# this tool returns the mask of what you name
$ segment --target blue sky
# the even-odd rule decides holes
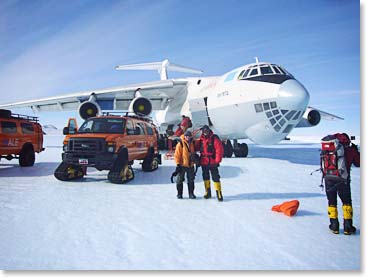
[[[181,1],[177,0],[157,1],[136,0],[132,1],[11,1],[1,0],[0,8],[0,103],[4,103],[81,91],[155,80],[160,79],[156,72],[135,72],[115,71],[114,66],[121,64],[160,61],[167,58],[176,63],[204,70],[204,76],[220,75],[234,68],[254,61],[253,57],[258,56],[260,60],[281,64],[306,86],[311,96],[310,105],[345,118],[345,121],[322,121],[318,127],[294,130],[293,135],[320,135],[341,131],[360,136],[360,1],[334,0],[295,1],[289,0],[265,1]],[[76,113],[47,113],[39,114],[43,123],[62,127],[68,117]],[[185,77],[185,74],[171,74],[170,77]]]

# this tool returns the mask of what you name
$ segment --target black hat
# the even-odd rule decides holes
[[[211,131],[211,130],[208,125],[205,125],[201,127],[200,130],[203,131]]]

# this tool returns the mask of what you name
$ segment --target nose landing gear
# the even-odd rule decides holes
[[[233,142],[233,147],[230,140],[227,140],[223,142],[224,150],[224,157],[230,158],[230,156],[231,158],[234,152],[235,156],[236,157],[247,157],[248,153],[248,145],[245,143],[238,143],[237,139],[234,139]]]

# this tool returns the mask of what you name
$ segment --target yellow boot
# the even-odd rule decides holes
[[[223,201],[223,197],[221,189],[221,183],[219,182],[214,182],[214,188],[215,186],[218,201]]]
[[[344,226],[344,233],[345,235],[349,235],[356,232],[356,228],[352,225],[353,211],[353,209],[351,205],[343,205],[342,210],[343,208]]]
[[[330,223],[329,228],[333,234],[339,234],[339,229],[338,212],[337,207],[332,205],[328,207],[328,214],[330,219]]]
[[[205,191],[204,198],[207,199],[211,198],[211,193],[210,180],[204,180]]]

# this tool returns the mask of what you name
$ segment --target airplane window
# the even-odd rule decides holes
[[[272,113],[269,111],[270,112],[266,112],[266,114],[268,118],[272,117]]]
[[[270,119],[270,124],[271,122],[272,126],[274,126],[276,122],[275,119]]]
[[[277,66],[276,68],[279,70],[280,74],[285,74],[283,70],[279,67]]]
[[[269,110],[270,108],[269,103],[263,103],[264,107],[264,110]]]
[[[276,120],[279,120],[281,117],[281,115],[278,115],[276,118]]]
[[[258,69],[257,68],[253,68],[250,74],[248,75],[251,76],[258,75]]]
[[[273,65],[273,70],[274,68],[275,73],[280,74],[282,74],[278,68],[279,67],[277,67]]]
[[[293,110],[294,111],[291,111],[285,116],[287,120],[289,120],[293,117],[292,116],[297,112]]]
[[[242,78],[246,78],[250,70],[251,69],[248,69],[244,71],[242,75]]]
[[[289,72],[282,67],[279,66],[282,71],[286,73],[285,74],[290,76],[293,77],[293,75],[289,73]]]
[[[287,126],[284,130],[283,133],[288,133],[293,129],[294,125],[290,124],[288,125]]]
[[[272,69],[268,66],[264,66],[266,67],[260,67],[261,74],[265,74],[263,75],[268,74],[273,74],[273,73]]]
[[[278,125],[275,125],[274,128],[277,132],[282,128]]]
[[[302,111],[298,111],[296,115],[294,116],[293,120],[297,120],[298,119],[301,112]]]
[[[270,103],[272,109],[273,109],[277,107],[277,105],[275,101],[271,102]]]
[[[262,104],[255,104],[255,111],[258,113],[263,111]]]
[[[274,110],[272,111],[274,115],[275,115],[279,114],[279,110]]]
[[[278,123],[282,126],[284,125],[286,121],[284,119],[280,119],[282,120]]]

